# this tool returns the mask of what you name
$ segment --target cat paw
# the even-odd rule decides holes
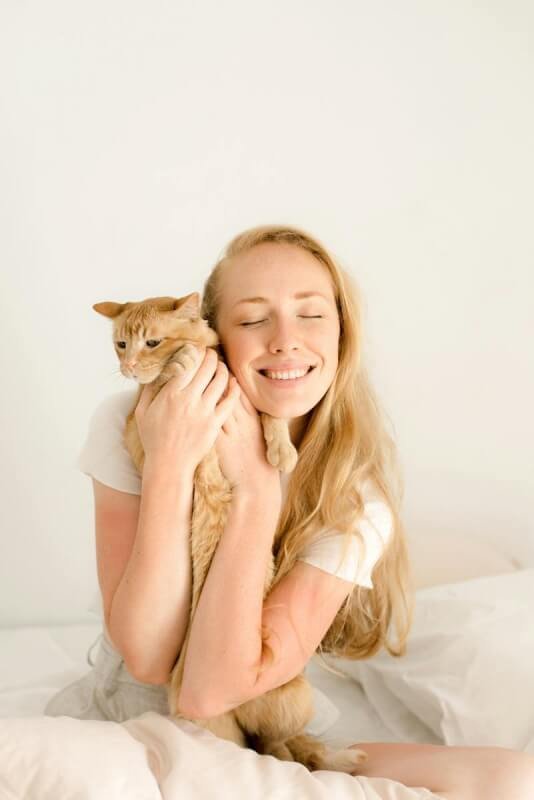
[[[172,362],[188,370],[193,368],[199,365],[203,358],[204,352],[197,347],[189,343],[185,343],[175,354],[173,358],[176,360]]]
[[[196,347],[188,343],[184,345],[173,355],[171,360],[167,363],[162,372],[162,377],[166,380],[177,377],[182,379],[178,381],[179,389],[185,388],[191,380],[191,379],[202,359],[201,351]]]
[[[267,459],[271,465],[277,468],[284,473],[291,473],[295,467],[298,460],[298,452],[291,442],[280,441],[277,437],[267,442]]]
[[[319,768],[335,771],[344,772],[354,776],[361,774],[358,767],[368,761],[368,754],[362,749],[350,747],[335,751],[328,747],[328,754],[322,758],[322,763]]]
[[[174,361],[167,364],[161,374],[161,377],[165,383],[172,378],[178,378],[178,388],[183,390],[189,381],[188,378],[188,372],[189,372],[185,366],[179,362],[174,362]]]
[[[350,745],[345,749],[341,751],[342,757],[350,752],[352,753],[357,760],[358,767],[368,762],[369,758],[369,753],[361,749],[360,749],[358,745]],[[357,768],[351,772],[349,769],[351,775],[356,776],[361,775],[362,773],[361,769]]]

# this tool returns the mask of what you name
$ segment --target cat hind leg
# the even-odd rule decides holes
[[[318,770],[329,770],[343,772],[350,774],[357,774],[358,765],[365,763],[369,757],[365,751],[355,748],[345,748],[335,749],[307,734],[300,734],[285,740],[284,745],[291,753],[293,760],[303,764],[311,771]]]

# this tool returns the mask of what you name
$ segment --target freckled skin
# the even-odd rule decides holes
[[[332,281],[326,267],[309,252],[295,245],[267,242],[256,246],[234,258],[223,272],[217,329],[230,370],[255,408],[278,418],[287,419],[293,443],[297,443],[304,428],[308,412],[316,406],[331,385],[337,369],[340,326]],[[297,382],[291,389],[279,389],[258,373],[258,369],[279,364],[285,361],[295,361],[318,365],[300,386]],[[259,296],[266,298],[268,302],[235,305],[240,299]],[[294,299],[294,294],[303,291],[318,292],[325,296]],[[243,321],[256,324],[243,326]]]

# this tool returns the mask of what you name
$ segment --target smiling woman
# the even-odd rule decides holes
[[[295,639],[307,643],[307,652],[329,652],[349,658],[368,657],[384,646],[394,657],[403,655],[412,618],[413,598],[404,531],[400,516],[402,487],[395,446],[386,430],[381,409],[362,362],[362,324],[357,287],[319,241],[302,230],[281,226],[263,226],[246,231],[231,241],[205,284],[202,315],[218,333],[228,365],[255,409],[287,420],[299,456],[272,540],[278,572],[259,619],[270,632],[269,645],[276,643],[270,681],[268,668],[261,683],[263,692],[279,684],[279,664]],[[368,746],[369,761],[360,768],[362,775],[387,777],[438,793],[449,800],[500,800],[505,796],[530,799],[534,784],[534,769],[531,757],[497,748],[462,748],[416,745],[400,746],[374,743]],[[375,497],[389,510],[393,522],[390,535],[376,528],[381,545],[372,565],[368,584],[355,577],[348,594],[341,592],[326,621],[312,612],[304,588],[313,575],[297,571],[299,555],[312,542],[323,542],[325,530],[344,532],[346,545],[353,536],[361,545],[360,558],[366,550],[362,485],[374,487]],[[238,566],[230,558],[224,565],[224,538],[219,572],[210,585],[212,619],[198,617],[197,626],[212,630],[223,621],[232,638],[236,622],[250,624],[248,636],[235,638],[236,646],[254,648],[258,619],[254,611],[261,593],[251,580],[228,585],[223,578]],[[196,665],[211,660],[211,674],[240,657],[232,652],[231,643],[210,653],[209,637],[197,636]],[[315,590],[333,580],[325,563],[316,568]],[[398,640],[396,647],[388,638],[390,622],[395,624]],[[304,369],[314,366],[304,377],[291,376],[291,369]],[[236,574],[248,573],[247,562],[242,560]],[[275,604],[286,610],[272,613]],[[295,658],[294,671],[303,665]],[[245,686],[240,701],[248,696]]]
[[[363,331],[358,288],[319,241],[303,231],[283,226],[265,226],[246,231],[232,240],[206,280],[199,321],[217,335],[227,366],[221,365],[210,346],[190,383],[195,390],[167,393],[168,403],[144,401],[142,412],[143,443],[151,443],[141,480],[121,441],[124,415],[116,416],[116,398],[106,398],[94,419],[81,468],[93,477],[98,570],[107,628],[94,673],[53,698],[46,713],[92,719],[126,719],[152,709],[166,714],[169,675],[183,652],[184,674],[178,705],[198,720],[233,712],[235,725],[249,700],[288,693],[286,684],[299,679],[312,654],[324,652],[354,660],[368,658],[384,647],[392,656],[403,657],[412,617],[413,594],[401,508],[402,486],[395,448],[362,360]],[[360,745],[369,755],[359,775],[393,778],[412,786],[425,786],[447,800],[499,800],[503,797],[531,798],[533,764],[522,754],[496,748],[462,748],[374,743]],[[227,516],[191,619],[191,529],[194,474],[201,459],[215,445],[221,470],[229,483]],[[298,461],[285,486],[266,455],[260,415],[286,420]],[[277,756],[318,768],[322,744],[305,731],[285,739]],[[264,597],[266,570],[274,559],[274,579]],[[359,760],[353,750],[338,767],[347,770]],[[159,334],[142,335],[142,347]],[[182,648],[186,626],[189,642]]]

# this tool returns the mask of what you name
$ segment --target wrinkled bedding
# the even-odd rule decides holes
[[[221,739],[185,720],[175,723],[160,715],[150,712],[123,723],[71,719],[67,717],[11,719],[0,721],[0,796],[5,800],[122,800],[175,800],[186,797],[204,800],[245,797],[249,800],[272,798],[279,800],[299,798],[332,798],[359,800],[428,800],[437,796],[425,790],[409,789],[394,781],[375,778],[360,778],[330,771],[309,772],[302,764],[281,761],[271,756],[263,756]]]
[[[425,789],[411,789],[388,779],[354,777],[330,771],[309,772],[302,765],[282,761],[237,747],[186,721],[175,722],[151,712],[124,723],[45,717],[41,713],[49,698],[63,686],[87,673],[86,652],[101,630],[97,624],[0,629],[0,800],[153,800],[177,800],[188,796],[203,799],[243,796],[250,800],[257,798],[350,798],[356,800],[427,800],[437,797]],[[367,700],[360,686],[352,679],[344,680],[326,671],[313,660],[307,668],[308,678],[333,701],[340,711],[339,719],[321,739],[333,746],[366,741],[396,741]],[[415,726],[413,741],[418,740],[425,728]]]
[[[359,800],[427,800],[438,797],[424,788],[408,788],[388,779],[357,777],[331,771],[308,772],[302,765],[283,761],[238,747],[185,720],[175,721],[151,712],[123,723],[44,717],[42,711],[51,694],[87,672],[86,651],[101,629],[98,624],[0,629],[0,800],[136,800],[177,800],[182,797],[213,798],[243,796],[250,800],[257,798],[355,798]],[[406,655],[398,660],[383,650],[371,659],[355,662],[329,657],[325,660],[346,675],[344,679],[326,671],[315,657],[307,666],[306,675],[339,709],[338,720],[318,738],[335,747],[362,742],[416,742],[465,746],[499,746],[534,753],[534,684],[531,677],[534,658],[534,569],[520,569],[514,572],[418,590],[416,612]]]

